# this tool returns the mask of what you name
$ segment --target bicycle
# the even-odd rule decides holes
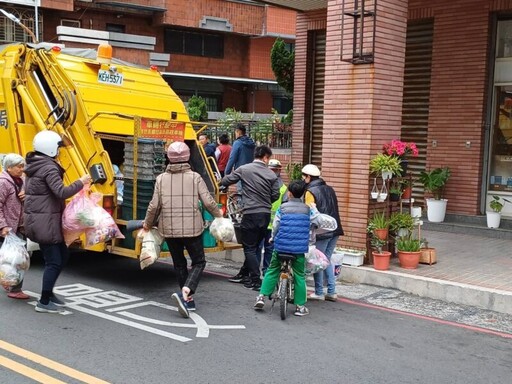
[[[272,296],[272,305],[271,312],[276,302],[279,300],[280,308],[280,314],[281,320],[286,320],[288,303],[293,303],[294,299],[294,278],[292,266],[292,262],[297,258],[295,254],[278,253],[277,255],[278,259],[281,263],[280,277],[276,287],[275,293]]]
[[[226,205],[226,209],[227,217],[235,224],[240,224],[242,220],[242,195],[236,192],[227,192]],[[224,193],[228,189],[225,187],[220,190]]]

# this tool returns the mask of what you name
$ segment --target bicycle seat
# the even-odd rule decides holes
[[[278,252],[277,256],[280,261],[293,261],[296,259],[296,255],[294,254],[284,253],[280,253]]]

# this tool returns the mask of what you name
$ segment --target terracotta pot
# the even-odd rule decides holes
[[[398,251],[398,256],[400,264],[401,267],[407,269],[416,269],[419,263],[420,258],[421,254],[421,251],[416,252],[412,252]]]
[[[386,228],[382,229],[375,229],[374,232],[375,236],[380,239],[382,240],[386,240],[388,235],[388,229]]]
[[[373,251],[372,253],[373,259],[373,263],[374,269],[379,270],[388,270],[390,262],[391,252],[386,251],[382,251],[382,253],[378,253],[377,251]]]
[[[406,187],[403,191],[401,197],[403,199],[410,199],[411,197],[412,191],[412,187]]]

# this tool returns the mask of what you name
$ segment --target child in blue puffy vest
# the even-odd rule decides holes
[[[270,296],[273,292],[279,278],[281,264],[277,256],[278,253],[296,254],[296,258],[292,263],[292,267],[294,275],[294,287],[295,291],[294,300],[296,307],[295,316],[306,316],[309,312],[305,305],[307,297],[307,292],[305,276],[305,253],[307,253],[309,248],[310,230],[312,224],[319,226],[319,214],[318,210],[303,203],[301,199],[305,191],[306,184],[302,181],[292,181],[288,187],[288,202],[282,204],[276,213],[273,224],[272,234],[272,238],[274,242],[274,250],[269,267],[266,272],[254,307],[257,311],[263,309],[265,296]]]

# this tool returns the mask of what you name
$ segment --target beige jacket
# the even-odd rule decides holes
[[[146,213],[145,222],[154,225],[157,219],[158,230],[166,238],[194,237],[201,235],[204,229],[204,224],[199,204],[200,200],[205,208],[215,217],[222,217],[222,214],[201,176],[197,173],[192,171],[188,163],[168,164],[165,172],[157,177],[153,196]]]

